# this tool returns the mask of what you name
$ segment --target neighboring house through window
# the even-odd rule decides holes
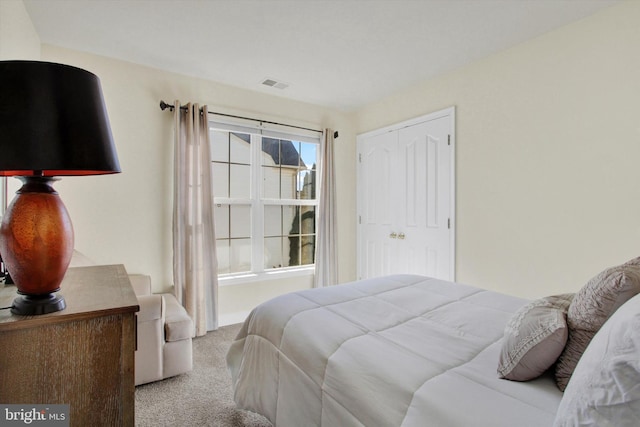
[[[316,175],[319,138],[306,135],[291,135],[212,122],[210,126],[213,177],[214,209],[219,274],[223,277],[230,277],[296,269],[313,266],[315,258],[316,208]]]

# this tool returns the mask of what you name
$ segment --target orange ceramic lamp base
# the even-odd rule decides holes
[[[57,178],[36,176],[22,176],[23,184],[4,215],[0,229],[0,253],[8,271],[17,287],[18,293],[22,295],[15,300],[12,309],[12,313],[26,315],[43,314],[64,309],[66,305],[62,296],[54,294],[59,289],[71,259],[74,243],[73,227],[67,210],[57,193],[50,184]]]

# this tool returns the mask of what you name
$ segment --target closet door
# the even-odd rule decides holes
[[[447,116],[399,130],[398,147],[398,160],[397,167],[402,181],[398,183],[397,192],[402,198],[399,202],[395,222],[395,231],[398,235],[401,257],[397,260],[398,266],[396,270],[450,280],[450,235],[450,150],[448,143],[449,121]]]
[[[360,187],[361,211],[359,222],[362,230],[360,242],[362,274],[365,278],[391,274],[396,271],[397,263],[395,259],[397,240],[389,237],[393,231],[395,224],[395,207],[398,203],[397,185],[397,132],[388,132],[369,138],[360,155],[359,182],[366,182],[366,185]]]
[[[453,128],[453,110],[448,114],[433,114],[408,125],[402,124],[366,135],[358,137],[358,278],[368,278],[397,273],[419,274],[453,281],[453,167],[453,148],[451,144],[451,135]]]

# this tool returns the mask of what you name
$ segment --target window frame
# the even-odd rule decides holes
[[[315,248],[314,251],[314,263],[302,265],[273,268],[265,268],[264,263],[265,243],[264,216],[265,206],[314,206],[315,216],[314,242],[317,242],[317,222],[319,207],[319,179],[321,142],[321,133],[300,132],[280,127],[273,128],[262,123],[253,123],[247,120],[240,123],[228,122],[224,120],[209,119],[208,128],[211,136],[213,131],[244,133],[250,135],[250,190],[249,198],[227,197],[213,197],[214,208],[218,205],[249,205],[251,212],[251,222],[250,226],[251,240],[251,270],[244,272],[222,273],[218,274],[219,286],[243,283],[312,275],[315,269]],[[316,177],[315,199],[285,199],[263,198],[262,186],[265,168],[262,163],[262,139],[266,137],[297,142],[316,144]],[[210,153],[212,165],[214,161]]]

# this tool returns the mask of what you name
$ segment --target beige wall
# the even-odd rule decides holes
[[[640,2],[631,1],[605,10],[593,16],[403,92],[363,109],[357,114],[356,129],[360,133],[451,106],[456,106],[457,232],[456,280],[528,297],[577,289],[601,269],[640,255],[640,77]]]
[[[0,0],[0,60],[38,60],[40,57],[40,39],[24,6],[22,0]]]

